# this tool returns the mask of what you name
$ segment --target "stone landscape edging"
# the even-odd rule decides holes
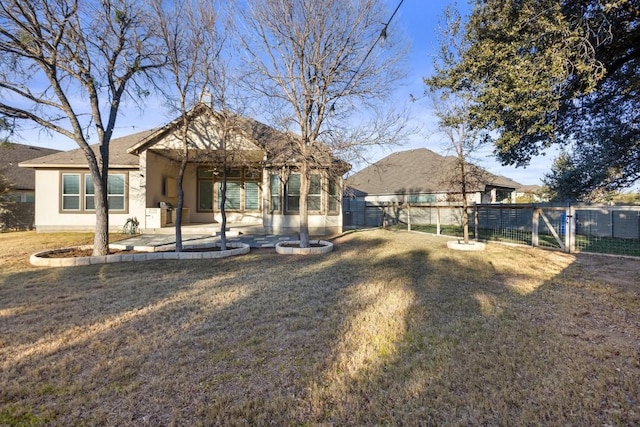
[[[323,246],[303,248],[299,248],[300,240],[293,240],[289,241],[278,242],[275,246],[276,252],[280,254],[300,254],[304,255],[311,254],[322,254],[330,252],[333,250],[333,243],[323,240],[314,240],[309,242],[312,244],[319,244]]]
[[[474,241],[470,241],[466,244],[462,242],[458,241],[448,241],[446,246],[450,249],[464,251],[481,251],[485,249],[485,244],[481,242]]]
[[[222,251],[181,252],[165,251],[138,253],[113,254],[102,256],[70,257],[66,258],[44,257],[46,255],[53,255],[76,249],[84,250],[93,248],[93,245],[89,245],[57,249],[44,251],[36,253],[30,256],[30,263],[35,266],[60,267],[66,267],[113,263],[126,262],[135,262],[159,260],[208,259],[214,259],[246,254],[250,251],[250,245],[245,243],[235,242],[228,242],[226,248],[233,248]],[[186,249],[193,249],[191,246]]]

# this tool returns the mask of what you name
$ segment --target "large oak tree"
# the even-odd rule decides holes
[[[589,172],[580,175],[589,181],[576,184],[590,191],[599,187],[616,188],[631,184],[640,178],[640,4],[629,0],[525,0],[521,1],[483,0],[476,2],[466,26],[467,49],[454,66],[442,71],[436,76],[443,87],[466,88],[474,93],[473,115],[475,126],[486,130],[485,137],[494,142],[497,156],[506,164],[527,165],[532,157],[545,151],[551,144],[560,143],[573,153],[573,162]]]

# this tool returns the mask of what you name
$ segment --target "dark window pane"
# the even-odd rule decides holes
[[[311,195],[309,195],[308,198],[307,202],[308,210],[311,211],[320,211],[321,209],[321,196]]]
[[[298,174],[291,174],[289,177],[287,184],[287,194],[290,195],[299,195],[300,193],[300,175]]]
[[[80,195],[80,174],[64,174],[63,177],[63,194],[68,195],[75,194]]]
[[[108,202],[109,210],[123,210],[125,209],[124,200],[124,196],[113,195],[113,196],[109,195],[111,196],[108,196]]]
[[[198,182],[198,210],[203,211],[213,211],[213,182],[209,180],[202,180]]]
[[[80,206],[79,205],[80,197],[78,196],[63,196],[63,209],[66,210],[79,210]]]
[[[310,185],[309,194],[312,195],[320,195],[321,193],[321,176],[317,174],[314,174],[310,176]]]

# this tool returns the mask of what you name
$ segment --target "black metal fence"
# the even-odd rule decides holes
[[[640,206],[568,205],[482,204],[469,207],[470,234],[479,240],[494,240],[562,250],[568,252],[586,252],[636,256],[640,256]],[[434,233],[462,236],[462,205],[454,203],[418,204],[413,205],[388,203],[367,203],[360,201],[355,204],[348,205],[345,214],[345,226],[362,227],[393,226]]]

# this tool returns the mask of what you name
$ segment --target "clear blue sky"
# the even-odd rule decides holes
[[[409,141],[403,147],[393,147],[392,151],[397,151],[424,147],[442,154],[447,154],[440,137],[434,135],[429,124],[432,121],[427,100],[420,100],[416,102],[409,102],[409,94],[419,97],[424,93],[424,84],[422,79],[430,73],[433,61],[433,54],[437,46],[437,28],[445,7],[452,2],[448,0],[404,0],[393,20],[399,31],[404,31],[411,44],[408,60],[407,78],[404,86],[399,88],[396,95],[398,102],[407,103],[415,124],[422,129],[419,133],[410,137]],[[147,102],[142,113],[136,105],[123,104],[115,132],[115,136],[121,136],[159,126],[175,118],[161,103]],[[533,160],[531,166],[525,169],[518,169],[511,167],[501,167],[491,154],[491,147],[488,147],[477,155],[480,165],[493,173],[506,176],[523,184],[539,184],[544,173],[548,171],[555,155],[554,153]],[[22,143],[68,150],[78,148],[75,143],[58,135],[51,135],[31,129],[20,133],[23,137]],[[373,152],[370,160],[375,161],[389,154],[391,149]],[[400,0],[387,0],[390,11],[394,10]],[[458,7],[468,11],[466,0],[458,0]]]

